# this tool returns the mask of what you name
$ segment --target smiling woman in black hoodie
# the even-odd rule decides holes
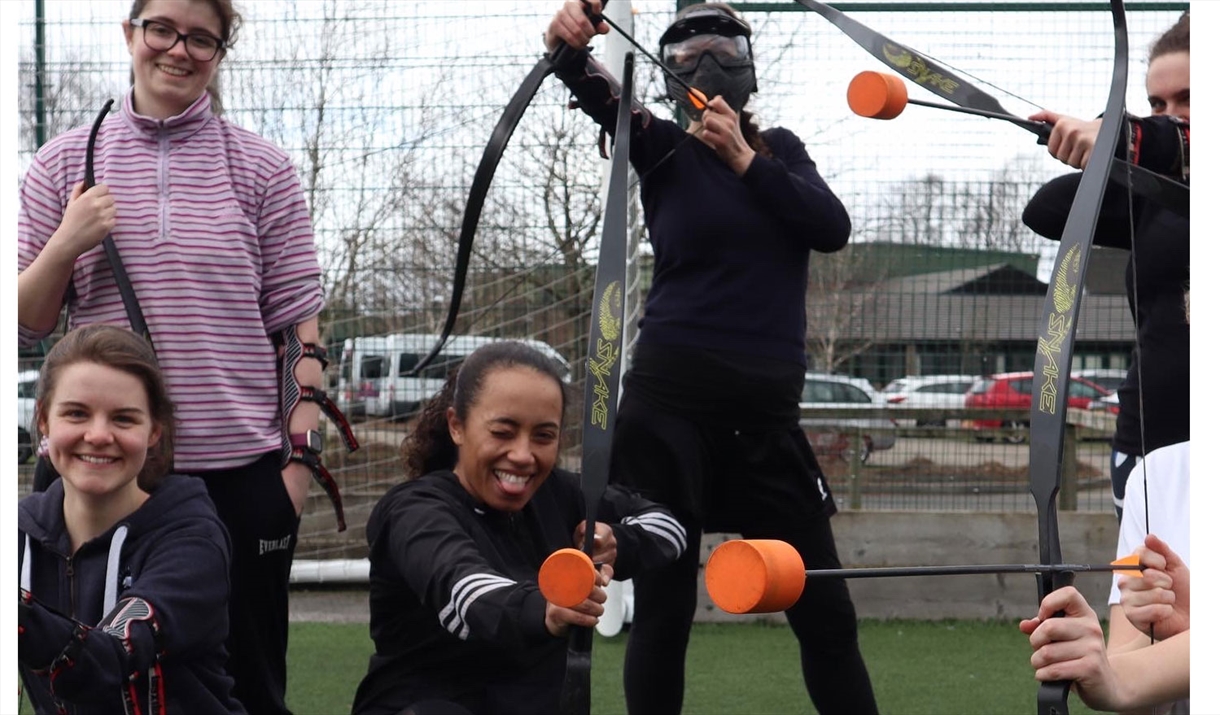
[[[227,619],[229,540],[200,480],[166,473],[173,459],[173,409],[150,345],[134,333],[102,324],[70,331],[50,352],[40,374],[37,403],[37,429],[42,438],[40,446],[62,477],[46,491],[26,497],[19,503],[19,624],[18,657],[23,683],[37,713],[244,713],[231,694],[233,682],[224,670]]]

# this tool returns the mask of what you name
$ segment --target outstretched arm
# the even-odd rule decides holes
[[[1020,629],[1029,636],[1034,652],[1030,662],[1039,681],[1072,681],[1082,700],[1092,708],[1109,711],[1125,711],[1189,697],[1189,631],[1141,650],[1108,656],[1099,619],[1076,588],[1068,587],[1051,592],[1043,601],[1036,618],[1021,621]],[[1064,617],[1051,617],[1057,611],[1064,611]]]

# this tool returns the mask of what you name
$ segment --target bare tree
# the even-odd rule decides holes
[[[895,197],[886,200],[884,204],[888,212],[890,238],[891,242],[915,245],[944,245],[946,236],[946,218],[952,214],[945,208],[947,182],[941,177],[931,173],[923,177],[901,184]]]
[[[96,65],[75,51],[65,50],[43,67],[43,112],[45,119],[43,137],[46,141],[67,130],[91,122],[107,98],[114,98],[119,92],[96,69]],[[38,117],[35,110],[37,100],[35,79],[38,68],[31,50],[23,49],[19,67],[19,145],[23,154],[32,154],[38,150]]]
[[[879,297],[878,287],[887,280],[891,272],[888,266],[877,262],[877,253],[868,249],[867,245],[855,244],[833,254],[816,254],[811,261],[809,284],[806,296],[807,342],[814,370],[834,372],[856,356],[866,352],[875,345],[875,328],[870,321],[875,315]]]
[[[331,0],[322,6],[322,18],[302,21],[288,55],[273,62],[252,62],[234,69],[229,81],[244,123],[293,153],[317,236],[328,302],[324,319],[331,333],[354,334],[366,330],[363,326],[342,324],[366,316],[376,316],[382,326],[405,324],[433,299],[433,287],[425,277],[435,271],[435,245],[444,239],[431,230],[433,208],[450,204],[454,189],[425,189],[443,184],[423,175],[418,148],[436,129],[443,117],[429,106],[428,98],[437,95],[445,79],[443,72],[414,94],[413,102],[390,109],[385,106],[384,89],[400,69],[393,64],[395,38],[375,21],[379,11],[374,2],[355,7]],[[406,113],[418,119],[409,136],[394,135],[392,113]]]
[[[1018,159],[1007,163],[986,182],[967,185],[959,196],[965,212],[961,234],[964,245],[974,248],[1036,254],[1040,239],[1022,223],[1021,216],[1025,206],[1037,186],[1036,171],[1028,160]]]

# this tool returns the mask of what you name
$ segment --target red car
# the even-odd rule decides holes
[[[1031,409],[1034,386],[1034,372],[1027,371],[992,375],[978,380],[971,388],[965,397],[965,408]],[[1083,409],[1089,409],[1091,404],[1110,394],[1108,390],[1096,384],[1077,377],[1071,377],[1069,383],[1068,406]],[[963,427],[981,430],[993,430],[1005,427],[1028,427],[1028,420],[1018,423],[983,419],[963,421]],[[1018,432],[1005,437],[1008,442],[1019,443],[1025,441],[1025,433]]]

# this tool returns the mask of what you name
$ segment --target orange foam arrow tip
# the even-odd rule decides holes
[[[905,83],[898,76],[872,71],[865,71],[856,75],[849,84],[847,95],[848,104],[852,111],[858,115],[870,118],[889,120],[896,117],[904,110],[909,100]]]
[[[699,90],[691,87],[688,91],[688,97],[697,110],[704,110],[707,105],[708,99],[704,93]]]
[[[791,608],[801,596],[806,580],[805,568],[801,556],[790,544],[777,540],[732,540],[717,547],[709,559],[705,569],[705,581],[708,594],[716,605],[726,612],[735,614],[780,612]]]
[[[574,608],[587,599],[592,592],[596,582],[597,572],[592,560],[584,552],[574,548],[565,548],[552,553],[544,562],[539,572],[539,588],[548,602],[564,608]]]
[[[1140,562],[1138,554],[1133,553],[1129,555],[1112,561],[1110,565],[1121,566],[1138,566]],[[1113,573],[1129,576],[1138,577],[1143,577],[1143,571],[1139,569],[1134,569],[1130,570],[1117,570]]]

